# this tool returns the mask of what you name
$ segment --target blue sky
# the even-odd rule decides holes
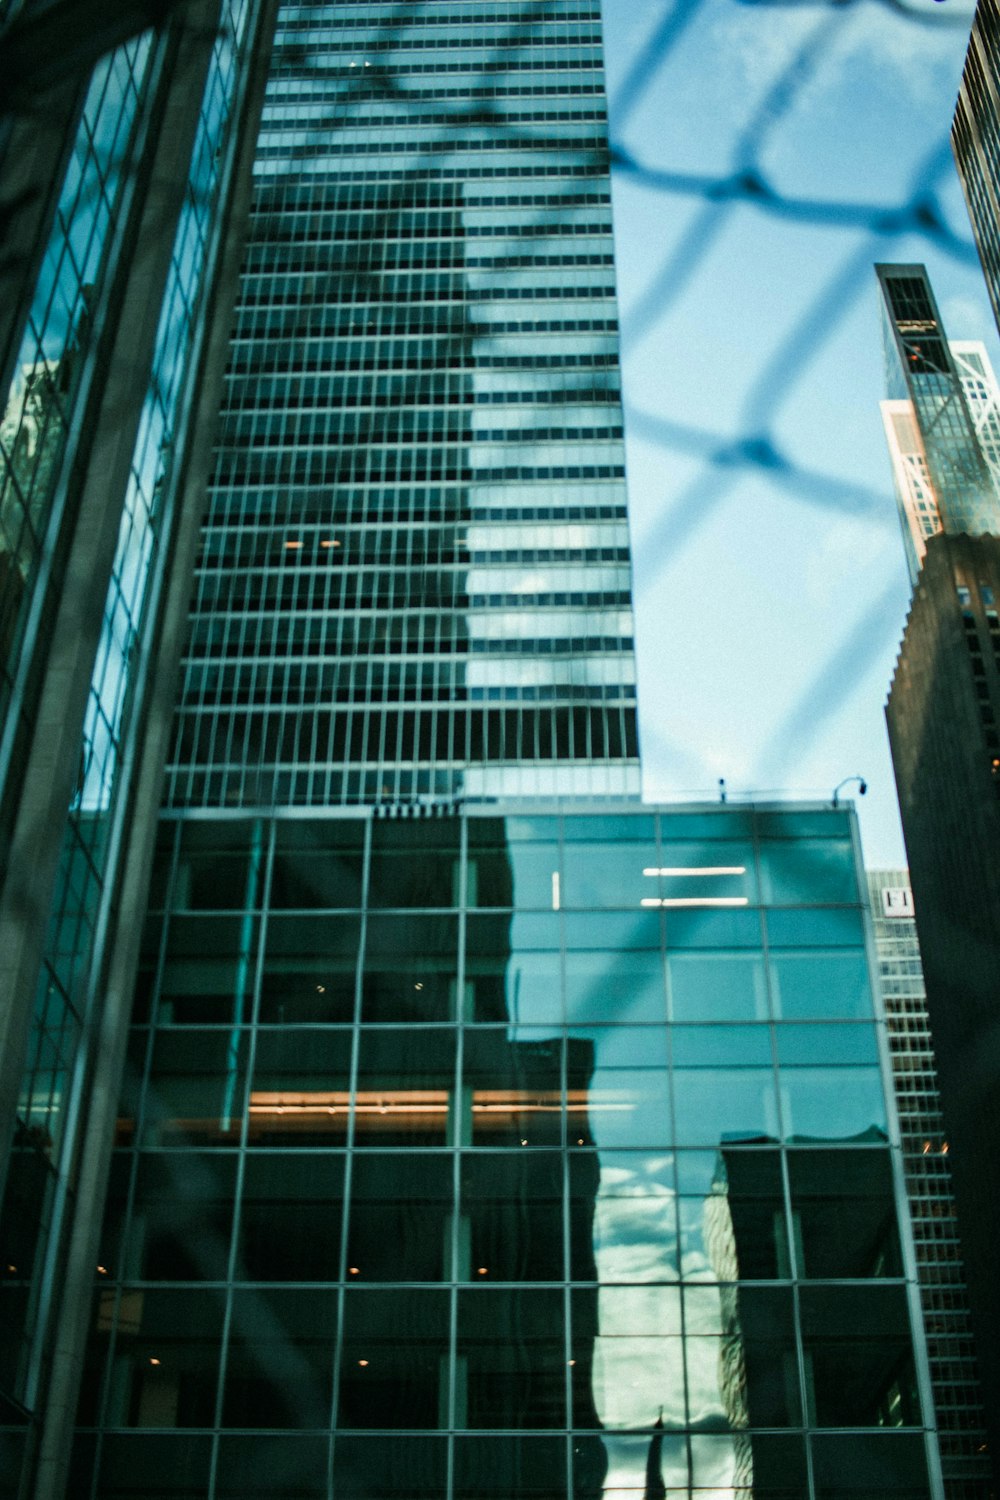
[[[858,805],[867,863],[894,864],[904,857],[882,712],[910,595],[878,406],[884,392],[874,261],[922,261],[929,269],[950,338],[982,337],[1000,365],[996,332],[977,260],[917,233],[875,233],[873,216],[928,192],[961,243],[971,236],[947,142],[972,14],[953,0],[922,4],[932,24],[919,24],[876,0],[835,8],[823,3],[743,3],[739,0],[604,0],[613,143],[635,164],[659,173],[717,179],[752,165],[782,198],[844,202],[858,210],[851,225],[814,226],[744,201],[708,204],[701,192],[667,190],[624,168],[615,174],[615,215],[622,326],[646,795],[713,795],[721,775],[734,793],[827,795],[844,776],[862,773],[870,792]],[[765,436],[788,462],[778,481],[758,465],[706,463],[704,454]],[[775,108],[774,84],[797,65],[786,107]],[[667,34],[639,81],[634,72],[649,42]],[[751,161],[746,135],[760,144]]]

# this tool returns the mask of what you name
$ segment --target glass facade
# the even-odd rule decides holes
[[[17,354],[14,381],[9,391],[0,393],[4,405],[0,421],[0,730],[13,739],[22,758],[32,717],[32,694],[22,692],[13,711],[21,721],[8,727],[34,591],[39,584],[46,544],[54,550],[50,529],[59,525],[57,487],[65,450],[75,421],[80,422],[81,377],[93,330],[92,314],[109,270],[122,205],[137,164],[137,129],[155,50],[149,32],[117,49],[98,64],[87,92],[32,305]],[[29,650],[37,650],[38,638],[30,639]]]
[[[891,405],[907,401],[918,432],[902,447],[920,455],[936,508],[934,530],[979,534],[1000,529],[1000,493],[977,425],[978,403],[970,402],[966,384],[972,371],[958,366],[945,336],[926,270],[921,265],[879,265],[887,389]],[[911,571],[915,575],[927,532],[920,522],[931,515],[926,494],[916,496],[915,515],[908,517],[901,493],[902,518]]]
[[[163,820],[94,1302],[72,1490],[75,1497],[410,1497],[691,1497],[834,1500],[930,1496],[905,1223],[900,1227],[898,1140],[889,1118],[849,814],[829,809],[559,810],[531,804],[438,817],[179,818]]]
[[[85,719],[78,781],[62,835],[59,865],[0,1212],[0,1396],[22,1420],[37,1407],[52,1298],[52,1281],[72,1200],[81,1110],[75,1095],[90,1065],[89,1045],[104,998],[92,981],[96,934],[109,877],[114,878],[112,831],[133,701],[159,547],[175,436],[186,385],[186,368],[200,307],[237,78],[237,65],[246,30],[247,0],[226,4],[208,70],[183,205],[176,230],[149,379],[122,515]],[[113,80],[133,80],[135,59],[147,56],[147,42],[131,43],[98,67],[88,99],[97,93],[106,112]],[[96,258],[98,238],[92,220],[103,199],[75,162],[62,195],[82,194],[90,253]],[[77,226],[59,242],[63,277],[80,268],[73,256]],[[133,116],[120,104],[118,125],[103,124],[108,139],[126,138]],[[54,465],[67,427],[54,408],[54,436],[37,439],[50,444]],[[65,294],[43,284],[37,296],[49,295],[65,314]],[[26,451],[24,411],[13,455]],[[96,128],[85,110],[80,135],[88,138]],[[121,175],[121,162],[103,164],[107,176]],[[131,109],[137,100],[134,85],[125,95]],[[15,465],[6,496],[13,505]],[[34,316],[25,339],[36,336]],[[35,493],[43,500],[37,471]]]
[[[633,644],[606,116],[598,0],[456,6],[453,0],[422,0],[404,7],[334,0],[281,5],[255,170],[255,189],[168,782],[168,804],[178,806],[318,805],[534,794],[638,793]]]

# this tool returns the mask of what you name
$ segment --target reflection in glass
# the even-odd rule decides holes
[[[456,918],[430,914],[380,915],[370,915],[366,925],[366,945],[362,990],[362,1019],[368,1024],[439,1022],[456,1019],[458,960],[458,924]]]
[[[662,1029],[619,1026],[572,1031],[567,1056],[567,1087],[571,1100],[585,1094],[593,1143],[600,1149],[620,1147],[667,1147],[671,1140],[670,1096],[665,1033]],[[569,1125],[572,1140],[574,1126],[571,1118]]]
[[[221,1424],[227,1427],[319,1429],[329,1425],[332,1379],[331,1347],[336,1333],[336,1296],[333,1292],[265,1289],[261,1288],[234,1292]]]
[[[677,1202],[673,1178],[673,1159],[671,1155],[602,1151],[600,1157],[600,1175],[593,1222],[593,1244],[597,1279],[602,1282],[644,1282],[677,1280],[678,1273]],[[571,1161],[571,1189],[576,1174],[588,1167],[586,1156]]]

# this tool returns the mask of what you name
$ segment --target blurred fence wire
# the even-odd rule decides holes
[[[950,221],[941,194],[952,165],[946,117],[940,134],[891,202],[785,192],[765,166],[766,152],[793,126],[792,115],[825,68],[852,18],[863,9],[885,11],[897,27],[967,32],[972,13],[948,4],[909,4],[902,0],[728,0],[730,10],[794,13],[802,33],[733,134],[724,171],[683,171],[672,161],[669,119],[657,139],[655,155],[629,147],[625,135],[687,38],[709,32],[720,0],[662,0],[662,10],[627,65],[610,101],[612,174],[678,205],[678,229],[622,320],[626,356],[663,326],[742,209],[795,228],[812,228],[843,239],[843,257],[810,292],[772,348],[766,349],[744,393],[739,432],[713,426],[713,410],[697,425],[649,408],[645,392],[628,392],[628,432],[700,468],[677,486],[643,542],[646,587],[747,476],[763,477],[778,491],[808,506],[851,516],[885,509],[886,489],[817,468],[790,453],[778,434],[779,419],[826,342],[835,336],[852,302],[870,291],[872,261],[892,257],[895,245],[915,240],[967,267],[976,264],[975,250],[965,224]],[[440,125],[440,141],[414,145],[406,178],[383,196],[387,220],[420,195],[429,177],[446,161],[456,126],[496,131],[505,144],[571,148],[581,187],[608,168],[603,123],[597,115],[580,124],[571,141],[547,135],[545,125],[531,121],[531,87],[522,88],[523,109],[499,100],[497,83],[552,10],[545,0],[525,0],[511,8],[507,32],[466,97],[442,101],[434,79],[423,89],[394,58],[421,6],[400,0],[358,32],[357,60],[315,53],[306,28],[278,39],[288,62],[325,82],[309,131],[290,151],[308,173],[308,158],[326,154],[337,133],[364,119],[364,106],[378,101]],[[352,275],[377,296],[382,269],[368,245],[335,247],[327,272],[331,289]],[[820,672],[826,717],[849,690],[858,670],[834,641]],[[120,23],[135,26],[168,17],[180,0],[132,0],[115,11]],[[70,13],[65,0],[14,7],[11,33]],[[883,601],[872,605],[863,621],[871,651],[879,630],[898,629],[898,611]],[[630,0],[604,0],[606,31],[625,20]],[[788,754],[803,742],[804,719],[795,714]],[[298,313],[288,309],[288,334],[295,337]],[[544,231],[545,210],[538,211],[539,233]]]

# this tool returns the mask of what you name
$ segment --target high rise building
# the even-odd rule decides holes
[[[10,361],[11,426],[46,392],[66,428],[38,468],[59,476],[49,511],[35,509],[11,438],[3,515],[49,516],[10,636],[36,665],[0,903],[5,992],[0,1118],[13,1137],[2,1210],[3,1462],[22,1500],[491,1500],[710,1495],[759,1500],[943,1500],[926,1345],[852,814],[840,807],[647,809],[640,805],[600,9],[597,0],[189,2],[94,73],[117,80],[112,96],[107,261],[54,344],[24,312],[34,343]],[[71,145],[105,138],[76,119],[49,143],[58,192],[47,234],[66,247]],[[102,430],[71,394],[87,374],[109,415]],[[83,549],[96,512],[110,538],[103,572]],[[124,470],[78,455],[103,430]],[[156,182],[176,193],[173,218],[150,196]],[[24,924],[25,889],[43,917]]]
[[[927,538],[944,528],[928,466],[925,447],[911,400],[886,400],[880,403],[911,582],[915,583],[924,555]],[[1000,390],[985,345],[978,341],[948,340],[949,352],[963,389],[977,439],[997,493],[1000,497]]]
[[[932,536],[913,599],[886,710],[889,735],[914,896],[915,911],[958,1216],[993,1455],[998,1451],[1000,1301],[994,1271],[1000,1185],[994,1145],[1000,1131],[1000,1072],[993,1043],[1000,964],[1000,887],[997,852],[1000,847],[1000,613],[1000,537]]]
[[[939,531],[980,533],[1000,530],[1000,392],[984,346],[976,342],[948,342],[925,269],[918,265],[878,265],[888,398],[881,406],[911,581],[915,583],[924,555],[927,538]]]
[[[269,805],[536,794],[638,794],[632,614],[600,3],[588,0],[531,9],[504,4],[457,13],[453,4],[281,6],[256,162],[254,194],[167,786],[168,806]]]
[[[1000,328],[1000,157],[997,150],[1000,127],[1000,18],[996,0],[978,0],[952,128],[952,146],[993,310]]]
[[[909,875],[904,868],[868,871],[867,880],[899,1123],[905,1181],[913,1228],[917,1269],[927,1330],[928,1352],[945,1490],[949,1500],[974,1500],[990,1493],[992,1465],[988,1449],[982,1396],[951,1180],[949,1136],[944,1126]]]

